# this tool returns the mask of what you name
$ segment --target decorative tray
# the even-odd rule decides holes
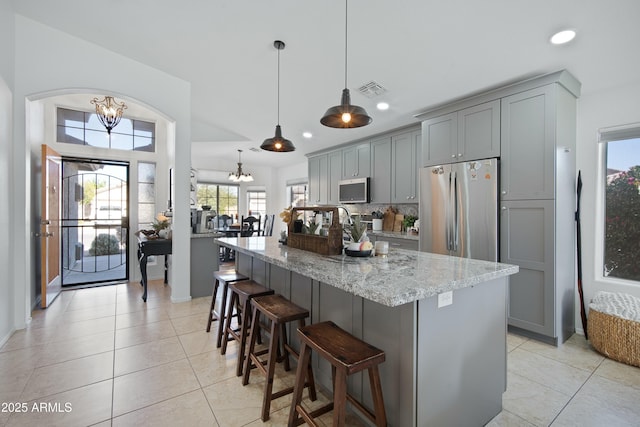
[[[346,249],[344,251],[346,255],[354,257],[367,257],[371,256],[372,250],[355,251],[344,248]]]

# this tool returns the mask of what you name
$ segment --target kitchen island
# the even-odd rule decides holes
[[[325,256],[281,245],[275,237],[217,238],[217,243],[235,250],[237,270],[310,311],[312,323],[331,320],[350,333],[385,351],[387,359],[380,367],[388,423],[392,426],[482,426],[502,410],[502,395],[506,388],[506,333],[508,276],[518,272],[517,266],[398,249],[390,251],[388,257],[353,258],[343,255]],[[349,379],[349,391],[371,408],[369,382],[359,374]],[[316,358],[313,362],[318,381],[330,390],[331,366]],[[294,347],[298,345],[294,331],[289,331]]]

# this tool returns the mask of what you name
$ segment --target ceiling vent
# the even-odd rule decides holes
[[[256,152],[260,152],[262,151],[258,148],[256,147],[252,147],[248,150],[251,151]]]
[[[387,89],[383,87],[375,81],[371,81],[361,86],[357,89],[360,93],[368,98],[373,98],[377,96],[381,95],[387,92]]]

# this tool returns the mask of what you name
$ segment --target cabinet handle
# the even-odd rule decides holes
[[[462,153],[458,153],[458,157],[462,157],[464,155]]]
[[[506,195],[507,193],[506,189],[505,191],[504,189],[501,193],[501,194]]]
[[[406,199],[409,200],[410,198],[410,196],[407,196]]]
[[[456,158],[456,156],[457,155],[453,154],[452,153],[451,158]]]
[[[501,210],[502,209],[504,211],[508,210],[507,209],[507,207],[506,206],[502,206]]]

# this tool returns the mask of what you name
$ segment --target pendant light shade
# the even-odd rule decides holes
[[[336,106],[330,107],[320,121],[323,125],[334,128],[355,128],[364,126],[371,123],[372,119],[365,110],[364,108],[356,105],[351,105],[350,100],[350,93],[348,88],[344,88],[342,94],[341,104]]]
[[[265,139],[260,148],[267,151],[280,152],[290,152],[295,150],[294,144],[289,140],[283,137],[279,120],[280,89],[280,51],[284,49],[285,43],[279,40],[274,41],[274,46],[278,52],[278,69],[277,76],[278,74],[277,83],[278,90],[277,103],[277,123],[274,137]]]
[[[355,128],[365,126],[371,123],[372,119],[363,107],[351,104],[349,90],[347,86],[347,73],[348,21],[347,17],[348,13],[348,0],[345,0],[345,87],[343,90],[340,105],[334,106],[328,109],[320,121],[323,125],[334,128]]]

